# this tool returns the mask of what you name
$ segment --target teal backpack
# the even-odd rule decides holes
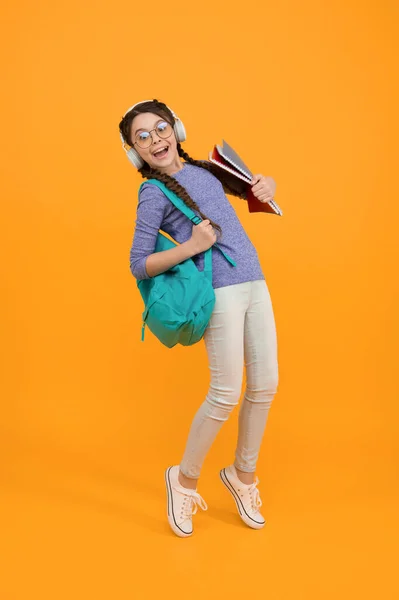
[[[144,333],[146,325],[157,338],[170,349],[177,344],[181,344],[185,346],[192,345],[201,340],[210,319],[215,303],[215,294],[212,284],[212,248],[216,247],[235,268],[236,264],[216,243],[204,253],[204,271],[199,271],[191,258],[186,260],[164,272],[148,279],[137,280],[137,285],[144,302],[145,308],[143,313],[142,340],[144,342]],[[160,188],[177,209],[183,213],[196,225],[202,221],[179,197],[168,189],[165,184],[155,179],[150,179],[140,185],[139,192],[144,184],[151,183]],[[178,245],[159,231],[154,252],[164,251]]]

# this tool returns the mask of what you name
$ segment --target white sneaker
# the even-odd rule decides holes
[[[207,510],[207,505],[203,499],[196,490],[185,488],[181,485],[178,479],[179,470],[179,466],[171,466],[165,472],[165,476],[167,492],[167,509],[168,521],[174,533],[180,537],[187,537],[191,536],[193,532],[192,519],[192,515],[197,514],[198,506],[203,510]]]
[[[234,464],[221,470],[220,475],[222,481],[233,497],[235,501],[241,519],[250,527],[255,529],[259,529],[263,528],[266,522],[259,510],[262,505],[258,488],[259,480],[257,476],[253,484],[247,485],[241,482],[238,477]]]

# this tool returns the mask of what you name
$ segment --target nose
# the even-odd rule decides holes
[[[152,144],[155,144],[162,140],[158,134],[157,134],[155,129],[150,132],[150,133],[152,141]]]

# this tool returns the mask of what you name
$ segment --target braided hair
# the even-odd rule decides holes
[[[155,99],[141,104],[127,113],[122,119],[119,124],[119,129],[126,143],[132,147],[133,145],[131,138],[131,125],[134,118],[139,114],[145,112],[150,112],[158,115],[167,121],[173,127],[175,119],[169,109],[165,104]],[[202,213],[197,204],[190,196],[185,188],[173,177],[153,168],[145,161],[144,165],[138,170],[142,177],[146,179],[154,178],[165,184],[168,189],[180,197],[187,206],[198,213],[203,220],[207,219],[206,215]],[[218,168],[211,163],[206,161],[202,161],[193,159],[183,149],[179,141],[177,144],[178,155],[188,163],[198,167],[206,169],[220,180],[223,186],[225,192],[242,198],[246,196],[241,192],[231,187],[231,184],[226,182]],[[216,223],[209,219],[211,225],[221,234],[221,227]]]

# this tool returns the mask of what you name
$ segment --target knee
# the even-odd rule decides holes
[[[244,398],[249,402],[257,404],[262,404],[269,408],[277,391],[278,387],[278,376],[275,376],[268,379],[263,383],[259,385],[255,386],[251,385],[247,383],[246,389]]]
[[[217,385],[211,385],[207,395],[207,400],[210,410],[210,415],[217,420],[225,421],[236,406],[238,405],[240,397],[241,390],[239,386],[235,386],[229,387]]]

